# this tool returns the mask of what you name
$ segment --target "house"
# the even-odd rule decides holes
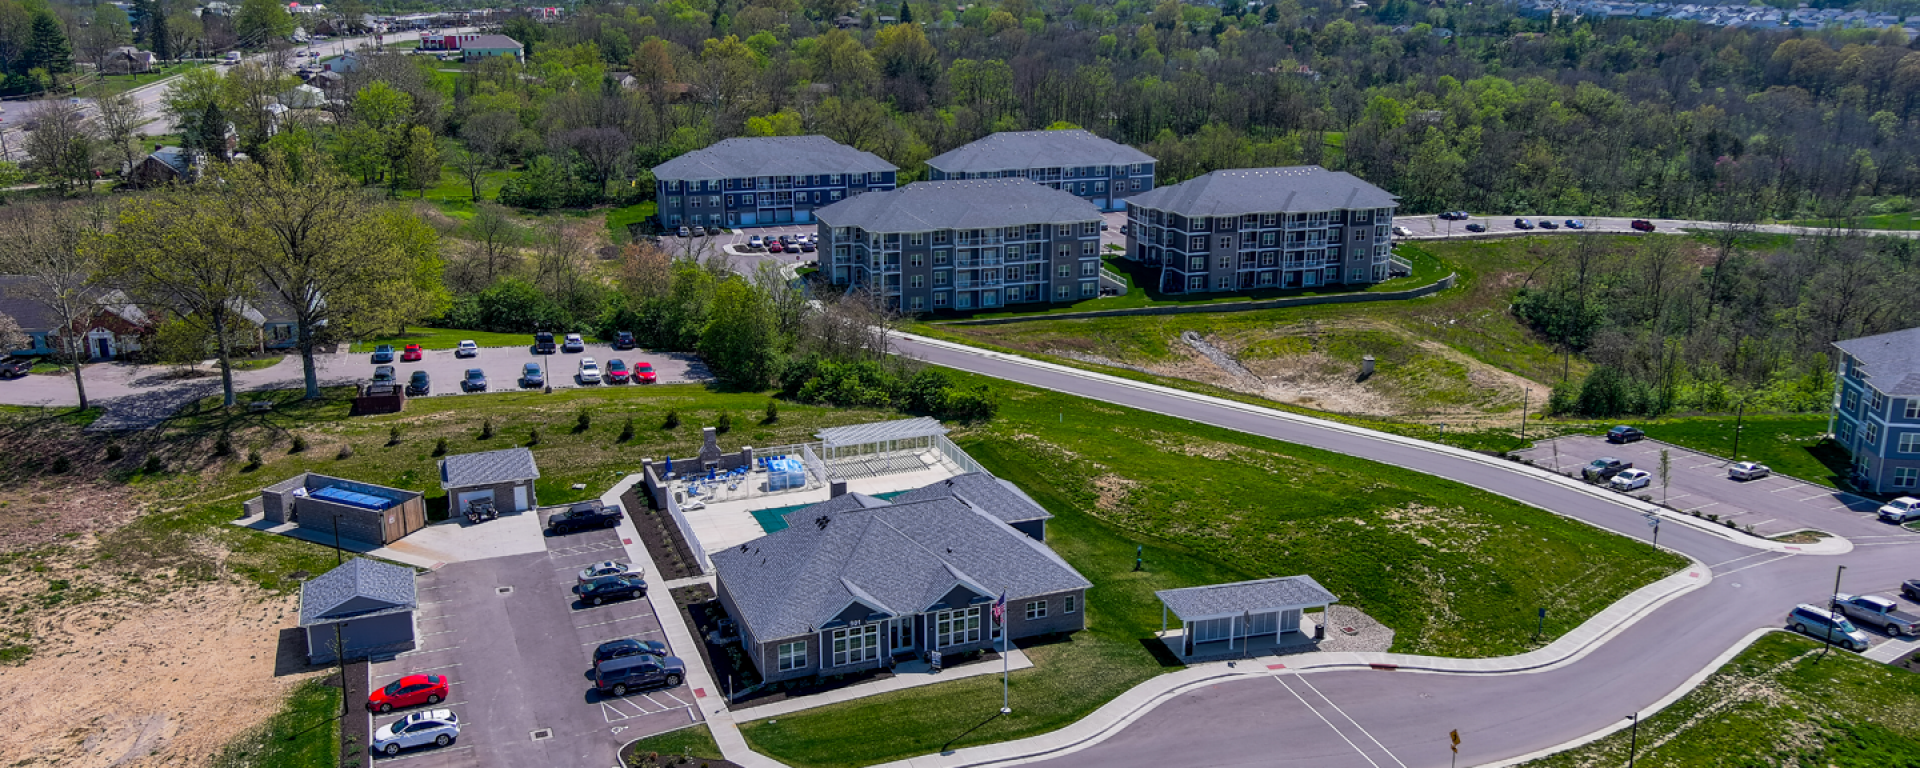
[[[82,354],[90,361],[117,359],[142,349],[142,339],[152,328],[150,317],[119,290],[99,290],[88,292],[85,301],[92,306],[90,316],[63,329],[57,313],[30,297],[34,287],[33,279],[25,276],[0,275],[0,313],[12,317],[29,340],[29,346],[10,352],[17,355],[46,355],[65,354],[64,339],[78,337],[81,341]]]
[[[275,97],[279,103],[293,110],[300,110],[324,108],[328,103],[328,99],[324,91],[320,88],[310,84],[301,84]]]
[[[365,56],[356,52],[348,52],[340,56],[322,62],[323,71],[338,73],[348,73],[357,72],[365,67]]]
[[[500,512],[523,512],[538,506],[534,483],[540,476],[531,451],[523,447],[448,456],[439,462],[442,489],[446,491],[449,501],[448,510],[456,513],[465,510],[468,502],[476,500],[491,500]]]
[[[414,647],[417,636],[415,613],[418,605],[414,570],[366,558],[355,558],[302,585],[300,600],[300,626],[306,634],[308,659],[311,664],[323,664],[341,660],[390,656]]]
[[[663,84],[660,88],[662,97],[667,101],[678,102],[688,101],[693,98],[694,90],[692,84],[681,82]],[[626,90],[636,91],[645,94],[652,95],[653,86],[641,83],[638,78],[628,74],[621,77],[619,81],[621,87]]]
[[[732,137],[701,150],[689,152],[655,167],[659,220],[668,228],[683,226],[750,226],[786,223],[812,223],[815,209],[867,192],[894,189],[897,167],[873,154],[842,145],[822,136]]]
[[[379,545],[389,544],[427,525],[422,493],[354,481],[307,472],[263,489],[260,495],[245,504],[250,515],[258,515],[272,523],[293,523],[302,529],[326,536],[337,534],[342,538]]]
[[[817,211],[820,252],[830,256],[832,283],[868,289],[891,309],[913,312],[949,309],[967,310],[1039,302],[1071,302],[1099,296],[1100,212],[1092,203],[1072,193],[1016,178],[921,182],[893,190],[854,196]]]
[[[1120,210],[1129,195],[1153,189],[1156,160],[1143,152],[1080,129],[998,132],[928,160],[929,180],[1022,178],[1084,198],[1103,211]]]
[[[198,160],[194,155],[181,147],[161,146],[126,172],[122,184],[133,189],[149,189],[180,181],[190,181],[197,177]]]
[[[1832,438],[1853,458],[1848,478],[1856,488],[1866,492],[1910,494],[1920,485],[1920,327],[1833,343],[1841,353],[1831,423]]]
[[[450,34],[446,35],[423,35],[420,40],[420,51],[460,51],[463,55],[463,60],[469,61],[485,57],[508,56],[518,60],[524,60],[524,46],[519,42],[507,36],[496,34]]]
[[[1397,197],[1348,173],[1328,171],[1315,165],[1291,167],[1223,170],[1131,197],[1128,202],[1127,257],[1160,269],[1159,290],[1170,294],[1274,288],[1296,288],[1338,284],[1361,285],[1386,280],[1392,267],[1390,234]]]
[[[309,82],[328,94],[335,96],[343,97],[346,86],[345,78],[339,71],[323,71],[315,74]]]
[[[1009,640],[1081,630],[1085,625],[1084,601],[1089,582],[1043,543],[1004,522],[1002,515],[1023,516],[1027,511],[995,509],[1015,494],[979,493],[988,486],[977,481],[968,487],[975,497],[933,488],[925,499],[885,501],[849,493],[789,514],[790,527],[712,555],[718,601],[740,628],[743,648],[767,681],[886,668],[896,659],[984,650],[996,644],[1003,626],[993,620],[992,603],[1005,596],[1005,632]]]
[[[106,59],[104,69],[109,74],[132,74],[150,72],[156,61],[156,55],[150,51],[143,51],[131,46],[121,46],[113,50]]]
[[[1176,655],[1184,659],[1220,650],[1233,651],[1237,642],[1243,650],[1248,643],[1284,645],[1289,634],[1303,635],[1304,612],[1311,609],[1323,610],[1339,599],[1309,576],[1304,575],[1156,591],[1155,595],[1163,602],[1163,639],[1169,640]],[[1183,626],[1177,636],[1168,632],[1167,616],[1177,617]],[[1314,639],[1324,636],[1324,623],[1315,626]]]

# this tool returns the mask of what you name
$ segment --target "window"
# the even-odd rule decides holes
[[[1229,235],[1223,235],[1218,238],[1217,247],[1222,248],[1229,248],[1233,246],[1233,238]]]
[[[1103,193],[1106,191],[1106,181],[1096,181],[1094,184],[1094,190],[1096,194]]]
[[[1343,230],[1339,228],[1335,228],[1328,231],[1328,243],[1340,243],[1342,236],[1341,234]]]
[[[677,208],[681,206],[681,198],[676,196],[666,198],[667,208]]]
[[[948,295],[946,292],[936,292],[934,295],[934,307],[943,307],[947,305]],[[940,279],[939,283],[944,284],[944,279]],[[944,278],[944,272],[939,277]]]
[[[948,250],[937,250],[933,252],[933,263],[936,265],[944,265],[949,264],[951,252]]]
[[[1061,258],[1070,258],[1072,254],[1071,246],[1066,244],[1062,244],[1057,247],[1057,256]]]
[[[1090,236],[1094,235],[1098,235],[1099,229],[1099,222],[1086,222],[1081,225],[1081,234]]]
[[[785,643],[777,646],[778,666],[779,671],[786,671],[803,668],[807,663],[807,655],[806,644],[803,640],[798,642]]]
[[[923,297],[918,296],[910,297],[910,309],[915,310],[919,310],[923,309],[924,301]],[[919,280],[916,276],[916,282]],[[919,287],[917,284],[915,287]]]
[[[1097,255],[1097,251],[1098,243],[1091,241],[1083,241],[1081,248],[1081,256],[1093,256]]]
[[[681,216],[677,214],[673,214],[668,216],[668,225],[678,227],[681,222]]]
[[[1871,394],[1871,404],[1870,408],[1872,412],[1879,413],[1884,410],[1886,403],[1886,398],[1884,394],[1876,390]]]
[[[1076,596],[1072,595],[1066,595],[1063,599],[1063,614],[1074,614],[1077,610],[1077,605]]]
[[[1843,406],[1845,411],[1852,412],[1857,409],[1859,401],[1858,392],[1851,390],[1846,390],[1843,400]]]
[[[1068,285],[1061,285],[1056,287],[1056,299],[1066,299],[1070,298],[1070,290]]]
[[[925,234],[917,232],[909,234],[909,244],[917,246],[924,243]]]
[[[1025,619],[1031,621],[1046,618],[1048,611],[1048,602],[1045,600],[1038,600],[1025,603]]]
[[[1905,421],[1920,420],[1920,398],[1910,398],[1905,401],[1904,414]]]
[[[1143,189],[1143,181],[1140,179],[1132,179],[1130,185],[1132,190],[1137,191]]]
[[[1852,423],[1845,421],[1839,421],[1836,428],[1836,435],[1841,443],[1845,444],[1851,442],[1853,434]]]
[[[1061,237],[1068,237],[1072,236],[1072,226],[1063,224],[1056,226],[1056,236]]]
[[[1201,256],[1194,256],[1189,259],[1189,271],[1205,271],[1205,257]]]
[[[1216,268],[1222,269],[1231,268],[1231,256],[1222,255],[1216,259]]]
[[[1097,275],[1098,263],[1090,261],[1081,263],[1081,277],[1092,277]]]
[[[1275,273],[1270,271],[1259,273],[1258,280],[1258,285],[1271,285],[1273,282]]]
[[[1231,286],[1231,278],[1222,276],[1216,280],[1216,290],[1228,290]]]
[[[965,609],[942,611],[935,614],[935,648],[946,647],[980,641],[981,619],[981,608],[977,606]]]
[[[923,266],[924,258],[924,254],[918,253],[914,253],[909,256],[909,262],[910,266],[917,267]]]
[[[1916,480],[1920,478],[1920,468],[1910,467],[1901,467],[1895,469],[1892,481],[1892,486],[1898,488],[1911,488],[1916,486]]]
[[[1877,446],[1878,441],[1879,425],[1870,421],[1863,424],[1862,433],[1864,443],[1869,446]]]
[[[878,659],[879,641],[879,624],[870,624],[865,626],[837,629],[832,631],[833,666],[842,666]]]
[[[944,244],[949,242],[950,234],[950,230],[938,230],[933,233],[933,243],[938,244]]]
[[[1903,453],[1913,453],[1920,452],[1920,433],[1910,433],[1901,433],[1899,443],[1899,450]]]
[[[843,198],[843,192],[839,190],[835,190],[830,193],[830,200],[837,201]]]
[[[680,181],[668,181],[666,184],[666,188],[670,191],[680,191]]]
[[[1058,277],[1066,278],[1071,276],[1071,269],[1070,265],[1062,264],[1057,267],[1057,273]]]
[[[1098,288],[1096,282],[1083,282],[1081,285],[1081,297],[1093,297],[1097,295]]]
[[[1204,276],[1195,275],[1189,277],[1187,288],[1190,291],[1199,291],[1204,290]]]
[[[910,278],[910,287],[918,289],[924,287],[924,277],[921,275],[912,275]]]

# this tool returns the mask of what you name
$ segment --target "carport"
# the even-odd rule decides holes
[[[1338,599],[1309,576],[1302,575],[1160,591],[1155,594],[1163,602],[1163,626],[1161,635],[1182,659],[1214,653],[1220,648],[1205,648],[1208,644],[1225,642],[1225,651],[1246,650],[1249,645],[1285,645],[1307,639],[1302,629],[1303,614],[1310,609],[1324,609]],[[1168,633],[1169,615],[1182,621],[1178,635]],[[1316,625],[1316,639],[1324,628]]]

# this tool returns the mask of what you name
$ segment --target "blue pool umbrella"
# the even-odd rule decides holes
[[[667,458],[665,462],[665,472],[669,475],[673,474],[673,466],[671,458]]]

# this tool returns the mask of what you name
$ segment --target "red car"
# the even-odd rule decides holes
[[[404,349],[401,358],[402,362],[420,361],[423,357],[423,349],[417,344],[407,344]]]
[[[384,714],[398,707],[438,704],[446,698],[448,691],[448,681],[444,676],[415,674],[404,677],[372,692],[367,703],[367,708]]]
[[[650,363],[644,362],[639,362],[634,365],[632,375],[633,379],[643,383],[656,383],[656,373]]]
[[[777,240],[768,240],[766,246],[768,253],[780,253],[785,250],[785,246]]]
[[[1655,225],[1646,220],[1639,220],[1637,219],[1632,221],[1630,226],[1634,229],[1643,232],[1651,232],[1655,231]]]

